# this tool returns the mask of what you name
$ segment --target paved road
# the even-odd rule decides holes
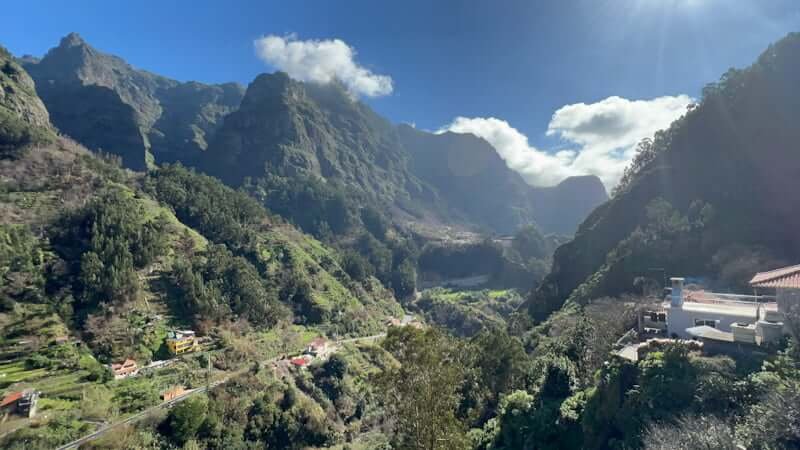
[[[189,390],[180,396],[144,410],[118,422],[104,426],[89,434],[58,448],[57,450],[64,450],[77,448],[84,443],[94,440],[114,429],[123,425],[137,422],[146,416],[150,413],[162,408],[169,408],[176,404],[181,402],[198,393],[206,392],[208,388],[212,388],[225,383],[236,376],[249,370],[249,368],[244,368],[234,372],[227,377],[223,379],[210,383],[208,387],[205,386]],[[375,335],[332,341],[336,344],[344,344],[348,343],[374,341],[386,336],[386,333],[380,333]],[[278,361],[279,357],[274,357],[262,362],[266,364]]]

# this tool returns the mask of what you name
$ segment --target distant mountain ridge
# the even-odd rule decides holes
[[[124,166],[141,171],[163,162],[176,162],[199,167],[234,186],[269,176],[296,178],[310,176],[340,186],[366,201],[388,208],[396,207],[419,219],[507,234],[530,222],[537,222],[544,232],[571,233],[591,209],[608,199],[602,184],[594,177],[574,178],[552,188],[532,188],[516,173],[509,169],[488,142],[470,135],[434,135],[394,125],[351,96],[336,82],[324,85],[296,81],[281,73],[259,75],[246,89],[235,83],[209,85],[196,82],[183,83],[130,66],[123,59],[96,50],[73,32],[40,59],[28,56],[17,59],[30,73],[56,127],[89,148],[122,156]],[[478,170],[465,176],[457,175],[464,170]]]
[[[510,169],[489,143],[483,139],[471,134],[459,134],[450,132],[434,134],[419,130],[407,125],[398,125],[398,131],[402,142],[410,155],[410,168],[413,173],[437,189],[446,203],[465,214],[468,220],[509,235],[525,224],[535,222],[546,232],[572,234],[579,223],[594,208],[608,199],[604,186],[596,176],[571,177],[555,187],[542,188],[529,186],[518,173]]]
[[[77,33],[70,33],[41,59],[24,58],[20,60],[36,82],[40,95],[47,106],[57,127],[94,150],[101,149],[121,156],[126,166],[139,170],[144,169],[153,162],[167,162],[196,157],[197,153],[207,148],[207,139],[214,131],[220,118],[236,108],[243,94],[243,87],[234,83],[211,85],[194,82],[184,83],[134,68],[119,57],[103,53],[90,46]]]

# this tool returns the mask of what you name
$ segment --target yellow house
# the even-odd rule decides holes
[[[197,340],[194,331],[178,330],[168,332],[166,344],[170,352],[175,355],[190,352],[197,350],[198,346]]]

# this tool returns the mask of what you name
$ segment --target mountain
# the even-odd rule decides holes
[[[800,115],[800,93],[795,87],[800,79],[800,34],[793,33],[768,48],[751,67],[743,70],[730,69],[720,80],[704,88],[702,101],[690,108],[685,115],[644,145],[624,177],[616,196],[592,212],[579,228],[573,240],[556,250],[552,271],[529,300],[528,307],[533,317],[541,319],[568,299],[578,301],[632,291],[634,277],[645,276],[661,280],[662,275],[648,268],[658,268],[667,274],[704,276],[726,290],[742,289],[754,271],[767,269],[792,261],[800,248],[800,198],[796,194],[800,177],[800,160],[797,149],[800,133],[796,118]]]
[[[599,178],[594,175],[568,177],[553,187],[533,187],[531,194],[536,221],[543,231],[570,235],[574,233],[581,222],[597,207],[609,199],[607,191]]]
[[[45,138],[52,130],[50,123],[48,111],[37,95],[34,83],[28,74],[15,61],[5,48],[0,47],[0,156],[20,146]]]
[[[474,136],[452,134],[433,135],[390,123],[335,82],[324,85],[295,81],[283,73],[261,74],[245,89],[234,83],[208,85],[196,82],[180,82],[133,67],[119,57],[100,52],[72,32],[42,58],[24,56],[18,60],[31,75],[55,127],[88,148],[120,156],[124,166],[141,172],[159,163],[176,162],[197,167],[235,187],[246,185],[263,203],[316,235],[347,232],[349,223],[358,222],[359,209],[366,205],[388,212],[400,222],[428,230],[477,230],[510,235],[523,225],[536,222],[544,232],[571,234],[588,212],[608,197],[597,177],[576,177],[550,188],[529,187],[516,172],[510,171],[489,143]],[[299,205],[307,209],[300,218]]]
[[[0,166],[0,212],[0,309],[4,314],[0,332],[6,333],[10,313],[46,309],[63,334],[67,329],[84,337],[94,353],[107,360],[133,355],[150,359],[164,337],[152,335],[174,326],[213,324],[218,327],[242,318],[257,329],[267,330],[279,323],[324,324],[332,332],[342,334],[381,331],[385,317],[401,315],[402,310],[391,292],[369,274],[353,280],[340,265],[342,256],[264,209],[256,200],[223,184],[218,180],[175,165],[164,165],[145,175],[125,170],[67,138],[55,134],[28,75],[2,50],[0,54],[2,93],[0,100],[0,143],[4,143]],[[151,324],[135,336],[125,334],[141,327],[142,316]]]
[[[262,177],[269,173],[289,177],[301,174],[313,175],[326,180],[337,181],[374,200],[391,202],[399,198],[422,193],[423,189],[419,181],[407,171],[407,158],[391,124],[362,103],[351,98],[341,85],[333,83],[325,86],[291,80],[285,73],[260,74],[248,87],[239,109],[225,118],[207,153],[204,166],[209,172],[234,185],[240,184],[246,177]]]
[[[243,88],[235,83],[208,85],[195,82],[183,83],[134,68],[120,58],[100,52],[89,45],[77,33],[71,33],[39,60],[30,56],[19,59],[35,81],[42,99],[50,112],[53,123],[62,131],[91,149],[98,149],[121,156],[126,167],[142,170],[152,163],[194,159],[205,149],[222,116],[235,109],[243,96]]]
[[[418,130],[408,125],[399,125],[398,132],[402,143],[410,155],[410,170],[414,174],[437,189],[443,200],[452,208],[462,213],[469,222],[477,224],[500,233],[512,234],[522,226],[535,222],[546,232],[570,234],[590,211],[608,198],[604,186],[596,176],[572,177],[553,187],[545,188],[529,186],[518,173],[510,170],[491,145],[485,140],[470,134],[459,134],[450,132],[434,134]]]
[[[513,233],[521,226],[535,221],[530,195],[532,191],[516,173],[509,170],[488,142],[469,134],[444,133],[439,135],[417,130],[407,125],[400,125],[397,130],[402,143],[410,156],[409,170],[421,179],[435,187],[446,204],[463,215],[465,220],[491,230],[507,234]]]

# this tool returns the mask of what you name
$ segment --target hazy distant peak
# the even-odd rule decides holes
[[[565,179],[558,184],[557,187],[564,188],[571,186],[578,189],[583,189],[595,192],[603,192],[607,197],[607,192],[605,186],[598,176],[592,174],[588,175],[584,175],[572,176]]]

